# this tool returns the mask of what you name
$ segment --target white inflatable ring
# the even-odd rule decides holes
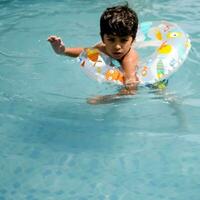
[[[136,47],[145,46],[151,46],[157,43],[157,46],[154,53],[147,58],[142,60],[140,60],[137,71],[137,76],[141,85],[146,85],[153,84],[168,78],[170,76],[180,67],[187,57],[191,46],[189,37],[177,24],[169,22],[163,21],[161,22],[145,22],[140,24],[136,38]],[[123,70],[114,66],[113,61],[110,57],[101,52],[97,49],[92,48],[88,48],[81,53],[78,59],[83,70],[90,77],[100,82],[111,82],[119,84],[124,84]]]

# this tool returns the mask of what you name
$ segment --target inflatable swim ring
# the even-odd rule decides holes
[[[187,57],[191,46],[189,37],[177,24],[169,22],[163,21],[161,22],[145,22],[140,24],[137,34],[136,39],[135,46],[136,48],[152,46],[156,45],[154,53],[147,58],[139,61],[137,72],[137,74],[140,84],[138,85],[147,85],[156,83],[166,79],[174,73],[180,67]],[[115,66],[113,59],[101,52],[97,49],[93,48],[88,48],[83,51],[80,55],[78,59],[83,70],[88,76],[100,82],[111,82],[119,84],[124,84],[123,70]]]

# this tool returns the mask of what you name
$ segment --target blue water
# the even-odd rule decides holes
[[[200,75],[199,63],[200,59],[200,0],[194,0],[188,1],[184,0],[162,1],[139,0],[129,1],[130,6],[136,10],[141,21],[158,20],[167,20],[177,23],[191,36],[192,48],[186,61],[170,80],[166,91],[159,94],[155,91],[148,88],[140,88],[136,96],[120,101],[96,106],[87,104],[87,98],[97,95],[114,93],[116,89],[110,86],[97,83],[91,80],[82,73],[75,59],[63,57],[55,55],[46,40],[49,35],[56,34],[62,37],[66,45],[73,46],[90,46],[99,41],[99,17],[105,8],[122,1],[90,0],[33,0],[0,0],[0,130],[0,200],[125,200],[200,200],[200,125],[199,121],[200,111],[200,89],[199,85]]]

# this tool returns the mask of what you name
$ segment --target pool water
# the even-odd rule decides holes
[[[187,59],[179,70],[170,79],[167,89],[160,93],[148,88],[140,88],[135,96],[110,103],[95,106],[87,103],[87,98],[116,92],[116,88],[108,85],[98,83],[86,77],[80,69],[75,59],[55,55],[46,40],[49,35],[53,34],[60,35],[67,46],[91,46],[100,40],[99,33],[99,17],[105,8],[121,2],[112,0],[107,1],[87,0],[45,0],[41,1],[37,0],[0,0],[0,132],[0,200],[95,200],[200,200],[200,194],[200,130],[200,89],[199,85],[200,75],[199,63],[200,59],[200,1],[194,0],[188,1],[184,0],[162,1],[138,0],[128,1],[130,6],[136,10],[141,21],[166,20],[177,23],[191,36],[192,48]]]

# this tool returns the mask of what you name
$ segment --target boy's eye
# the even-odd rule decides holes
[[[124,43],[128,41],[128,39],[124,39],[126,38],[120,40],[122,41],[120,42]]]
[[[113,38],[108,38],[108,41],[113,42],[116,40]]]

